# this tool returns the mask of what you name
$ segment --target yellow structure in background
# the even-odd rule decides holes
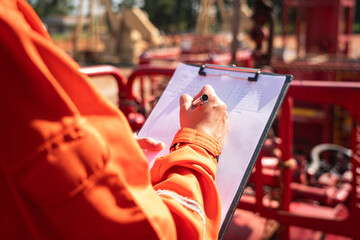
[[[202,36],[206,36],[210,35],[214,33],[213,28],[216,21],[216,4],[218,8],[221,16],[221,33],[231,33],[232,29],[233,21],[234,9],[227,9],[224,3],[224,0],[202,0],[200,4],[199,14],[198,15],[196,27],[196,34]],[[253,23],[251,22],[252,10],[248,6],[245,0],[240,0],[240,27],[239,31],[240,33],[251,28]]]
[[[97,38],[96,24],[95,18],[105,18],[108,20],[101,22],[105,23],[108,30],[108,37],[101,36],[105,46],[105,55],[100,58],[107,62],[117,62],[129,64],[136,64],[144,49],[148,47],[156,47],[162,44],[162,39],[159,31],[150,21],[147,14],[137,7],[135,7],[116,13],[113,12],[110,0],[101,0],[100,3],[104,6],[106,10],[103,16],[94,16],[93,12],[95,0],[89,0],[89,18],[88,37],[87,52],[95,52],[94,39]],[[79,59],[79,42],[83,29],[83,16],[82,11],[85,0],[81,0],[79,5],[78,14],[79,12],[77,23],[74,42],[73,54],[76,59]]]

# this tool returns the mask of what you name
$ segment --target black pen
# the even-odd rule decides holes
[[[193,101],[192,106],[193,110],[194,109],[199,106],[201,106],[206,103],[208,102],[208,96],[205,94],[204,94],[198,98],[197,99]]]

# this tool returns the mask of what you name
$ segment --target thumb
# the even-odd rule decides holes
[[[153,151],[159,151],[163,149],[164,147],[164,143],[156,140],[152,138],[146,137],[144,138],[138,138],[137,141],[141,148],[146,150]]]
[[[180,98],[180,109],[187,110],[191,108],[193,99],[190,95],[186,94],[183,94]]]

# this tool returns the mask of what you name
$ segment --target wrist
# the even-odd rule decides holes
[[[173,151],[180,148],[183,145],[190,144],[194,144],[203,148],[215,157],[219,155],[220,155],[221,151],[220,145],[214,138],[203,132],[190,128],[182,128],[177,132],[171,145],[170,151]]]

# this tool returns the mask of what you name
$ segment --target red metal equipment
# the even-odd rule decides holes
[[[254,13],[252,17],[253,21],[254,21],[254,25],[250,32],[251,39],[256,43],[256,47],[253,51],[252,57],[255,63],[255,67],[260,67],[266,65],[270,66],[272,56],[273,48],[274,21],[273,6],[271,2],[267,0],[256,0],[255,3]],[[266,45],[267,49],[265,52],[263,49],[263,43],[265,39],[267,43]],[[269,29],[265,28],[265,25],[269,25]]]
[[[349,59],[349,50],[351,42],[353,22],[354,22],[355,0],[284,0],[282,12],[283,43],[286,47],[287,29],[289,20],[290,12],[295,11],[296,15],[296,19],[294,23],[294,30],[296,38],[297,52],[297,59],[290,62],[276,61],[271,62],[275,73],[284,73],[293,75],[294,79],[313,80],[336,81],[359,81],[360,77],[360,61]],[[296,143],[295,152],[309,152],[314,145],[319,142],[332,142],[350,147],[350,142],[343,139],[350,139],[341,135],[343,128],[350,128],[349,123],[350,117],[341,107],[310,103],[309,105],[296,99],[294,112]],[[350,131],[345,133],[350,136]]]
[[[115,80],[117,84],[118,88],[118,97],[119,99],[123,99],[126,95],[125,96],[126,88],[126,79],[118,68],[108,65],[100,65],[98,66],[89,66],[80,68],[80,71],[90,77],[100,76],[104,76],[108,75],[112,76]]]
[[[127,95],[126,79],[118,68],[108,65],[102,65],[98,66],[93,66],[83,67],[79,70],[90,77],[103,76],[112,76],[115,80],[117,84],[118,90],[118,107],[122,110],[126,117],[132,129],[138,129],[142,126],[145,121],[144,116],[138,112],[137,106],[134,102],[133,99],[129,100],[127,99],[128,93]]]
[[[297,9],[296,31],[297,33],[298,52],[303,45],[304,45],[306,53],[326,53],[339,56],[340,55],[348,55],[349,51],[349,45],[351,40],[352,26],[354,20],[355,0],[284,0],[282,13],[283,23],[283,33],[284,41],[287,33],[288,19],[289,8]]]
[[[280,169],[282,173],[277,177],[281,179],[280,184],[281,194],[280,201],[276,201],[264,195],[262,167],[261,161],[257,161],[254,182],[256,193],[255,197],[243,195],[238,207],[259,213],[261,216],[277,220],[281,224],[285,226],[280,235],[285,239],[289,238],[288,226],[297,226],[350,237],[353,238],[360,238],[360,231],[358,225],[360,214],[360,108],[358,107],[360,103],[360,83],[342,82],[293,81],[290,87],[286,98],[282,106],[279,126],[280,130],[279,135],[282,140],[280,147],[282,153],[281,160],[284,163]],[[293,138],[292,99],[330,104],[338,104],[348,109],[353,119],[353,126],[351,138],[351,146],[352,152],[351,161],[352,167],[351,171],[353,176],[350,185],[343,186],[337,189],[343,193],[335,192],[329,195],[327,201],[332,200],[336,201],[338,195],[342,195],[347,192],[351,195],[349,201],[343,204],[328,204],[336,207],[321,206],[315,205],[308,202],[297,202],[292,200],[292,193],[296,190],[299,192],[311,194],[305,197],[310,200],[316,198],[316,194],[322,197],[326,196],[328,189],[316,188],[299,185],[294,186],[292,182],[291,170],[288,164],[292,156]],[[336,197],[332,199],[329,196]]]
[[[297,99],[295,102],[295,113],[294,118],[296,127],[294,129],[296,137],[297,135],[295,152],[309,152],[311,148],[320,142],[326,143],[331,142],[345,146],[350,148],[349,136],[351,132],[343,130],[350,129],[350,116],[341,106],[332,106],[315,103],[306,103]],[[272,66],[276,73],[285,73],[293,75],[295,79],[312,80],[316,79],[325,81],[340,82],[358,82],[360,79],[360,62],[347,60],[328,60],[316,63],[304,59],[302,60],[296,60],[289,63],[277,62],[273,62]]]
[[[166,84],[168,79],[165,79],[166,83],[160,81],[164,79],[158,79],[159,76],[166,77],[171,77],[176,69],[171,66],[160,66],[144,65],[140,65],[136,68],[135,68],[128,78],[127,84],[126,99],[128,101],[130,101],[137,106],[137,112],[141,114],[145,117],[147,117],[151,107],[149,106],[150,102],[155,101],[157,96],[161,96],[160,95],[162,91],[160,84]],[[139,131],[144,122],[139,122],[139,124],[132,125],[132,129],[135,131]],[[135,82],[138,78],[140,81],[139,93],[140,94],[136,95]],[[150,86],[150,92],[146,94],[146,82],[148,82]]]
[[[127,84],[126,88],[128,89],[126,93],[126,98],[130,100],[137,100],[140,104],[144,104],[145,101],[144,96],[144,88],[143,86],[140,90],[141,92],[140,96],[141,98],[135,96],[134,91],[134,83],[137,77],[152,76],[160,75],[165,76],[171,77],[175,71],[175,68],[171,66],[161,66],[143,65],[138,66],[140,67],[135,68],[128,78]],[[145,80],[143,79],[139,79],[143,81]]]

